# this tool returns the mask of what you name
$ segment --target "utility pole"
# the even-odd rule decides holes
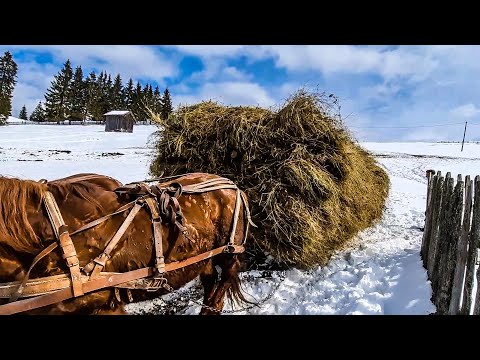
[[[465,125],[463,137],[461,151],[462,152],[463,150],[465,137],[467,125],[467,121],[466,120]]]

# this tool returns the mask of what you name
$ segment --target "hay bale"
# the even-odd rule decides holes
[[[269,254],[280,264],[304,268],[326,264],[331,255],[350,240],[357,232],[370,226],[382,215],[389,188],[389,177],[376,163],[374,159],[355,142],[343,127],[339,118],[332,113],[333,100],[324,94],[310,93],[301,90],[295,94],[277,111],[254,107],[231,107],[208,101],[176,109],[166,121],[154,116],[159,126],[156,139],[157,154],[150,167],[153,176],[173,175],[191,172],[206,172],[228,177],[237,183],[246,193],[250,201],[252,218],[259,227],[250,229],[256,247]]]

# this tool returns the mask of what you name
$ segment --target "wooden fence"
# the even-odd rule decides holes
[[[436,173],[430,169],[427,173],[428,185],[425,224],[421,250],[421,256],[431,282],[433,294],[432,301],[437,306],[437,314],[469,314],[473,300],[474,304],[473,314],[480,314],[480,291],[473,294],[474,276],[478,258],[477,253],[480,243],[480,176],[476,176],[473,182],[468,174],[463,180],[462,175],[458,175],[456,183],[449,172],[443,177],[440,171]],[[477,271],[477,288],[480,290],[480,275]]]

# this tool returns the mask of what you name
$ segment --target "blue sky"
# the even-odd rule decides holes
[[[13,112],[15,117],[24,103],[29,114],[43,96],[51,81],[68,57],[74,66],[81,65],[85,74],[93,70],[97,71],[106,70],[113,74],[120,73],[124,81],[131,77],[136,81],[158,84],[162,90],[168,85],[175,105],[212,99],[228,105],[258,105],[266,107],[282,104],[292,93],[301,88],[332,93],[338,97],[345,123],[359,141],[419,141],[424,140],[461,141],[465,121],[469,122],[466,140],[480,140],[480,46],[464,46],[432,45],[418,46],[284,45],[264,46],[230,45],[147,46],[141,45],[0,45],[0,53],[10,49],[19,67],[17,84],[13,98]]]

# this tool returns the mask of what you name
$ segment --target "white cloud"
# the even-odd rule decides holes
[[[180,51],[190,55],[200,56],[205,58],[210,57],[228,57],[235,56],[245,51],[245,45],[178,45],[173,47],[177,48]]]
[[[209,82],[213,80],[217,82],[234,81],[246,81],[252,78],[252,75],[246,73],[234,66],[228,65],[226,59],[217,58],[209,58],[204,60],[204,67],[202,70],[192,73],[190,76],[183,80],[185,82],[189,82],[202,83]]]
[[[241,71],[237,68],[232,66],[228,66],[222,69],[222,75],[226,78],[228,78],[236,80],[246,80],[252,78],[252,76]]]
[[[140,79],[149,81],[154,80],[162,87],[165,78],[177,76],[178,70],[178,55],[167,58],[163,53],[152,47],[133,45],[48,45],[44,46],[36,45],[16,45],[12,46],[0,46],[0,52],[20,50],[36,53],[50,53],[54,59],[56,64],[48,63],[40,64],[33,60],[31,56],[22,61],[16,60],[18,67],[18,77],[12,100],[13,114],[17,113],[25,103],[30,114],[40,100],[44,101],[44,95],[54,76],[61,68],[61,64],[69,58],[74,66],[82,65],[85,76],[91,69],[106,70],[113,75],[120,73],[124,82],[131,77],[136,81]]]
[[[25,105],[29,116],[37,105],[39,101],[44,101],[44,94],[53,79],[53,75],[58,71],[57,67],[51,64],[39,64],[35,62],[18,63],[17,83],[14,89],[12,101],[12,112],[13,116],[18,116],[22,106]]]
[[[332,92],[339,98],[343,116],[354,113],[348,120],[353,125],[361,126],[355,132],[365,138],[381,140],[390,139],[419,139],[423,137],[456,140],[463,127],[445,127],[398,129],[370,129],[371,126],[411,126],[450,123],[478,116],[480,108],[476,101],[480,88],[480,82],[475,81],[480,77],[480,46],[362,46],[284,45],[276,46],[226,45],[196,45],[156,48],[147,46],[95,45],[70,46],[49,45],[45,46],[0,46],[0,52],[10,49],[28,50],[19,64],[19,78],[14,94],[14,109],[18,111],[25,102],[30,113],[43,96],[52,78],[60,69],[61,63],[70,57],[74,66],[81,64],[86,73],[90,68],[105,69],[112,73],[120,72],[124,80],[131,76],[135,79],[154,80],[164,87],[168,77],[174,103],[190,103],[211,99],[227,104],[268,106],[281,103],[296,90],[305,87],[310,90]],[[285,81],[280,84],[276,80],[274,86],[265,85],[277,79],[266,79],[261,71],[247,67],[253,63],[269,58]],[[199,56],[204,66],[201,71],[179,77],[179,64],[186,55]],[[28,51],[35,53],[50,53],[55,64],[43,65],[36,64],[33,56],[28,57]],[[480,126],[473,126],[467,130],[467,137],[480,139]]]
[[[476,115],[480,112],[480,109],[475,106],[474,104],[470,103],[455,108],[450,111],[451,114],[458,117],[469,118],[470,118]]]
[[[363,100],[378,99],[382,99],[390,97],[396,94],[402,87],[398,84],[390,82],[391,83],[382,83],[371,86],[363,87],[359,87],[359,95]]]
[[[416,80],[421,80],[426,76],[437,66],[437,62],[425,51],[426,47],[412,47],[402,46],[395,48],[383,46],[320,45],[277,45],[273,46],[223,45],[195,45],[193,46],[176,46],[178,50],[187,54],[201,57],[205,61],[213,58],[220,59],[236,58],[240,56],[245,56],[251,60],[259,60],[269,58],[274,58],[277,67],[293,72],[314,70],[325,74],[342,73],[356,74],[365,73],[375,73],[389,79],[399,76],[411,77]],[[448,51],[455,48],[438,48],[432,52],[440,53]]]
[[[176,75],[178,71],[177,60],[175,57],[168,58],[161,52],[152,47],[137,45],[33,45],[29,46],[18,45],[4,48],[16,48],[38,52],[43,52],[48,51],[55,57],[57,61],[64,62],[67,58],[71,60],[73,66],[82,65],[82,68],[88,68],[95,67],[106,70],[113,74],[120,73],[123,78],[143,78],[160,81],[167,77],[172,77]]]
[[[18,117],[21,109],[24,104],[26,106],[28,117],[38,104],[39,101],[44,101],[44,91],[35,86],[30,85],[24,82],[18,82],[14,90],[13,98],[16,101],[12,101],[12,116]]]
[[[414,77],[420,79],[427,75],[436,67],[437,63],[429,57],[414,50],[402,47],[394,48],[365,47],[345,45],[281,45],[265,48],[276,59],[276,66],[292,71],[305,71],[316,70],[324,74],[343,73],[355,74],[368,73],[380,74],[385,80],[400,76]]]
[[[190,104],[202,101],[212,100],[227,105],[248,105],[253,106],[258,105],[264,107],[268,107],[273,105],[275,101],[268,93],[266,89],[255,83],[245,82],[221,82],[219,83],[206,83],[194,93],[181,95],[177,95],[173,98],[175,105],[182,104]]]

